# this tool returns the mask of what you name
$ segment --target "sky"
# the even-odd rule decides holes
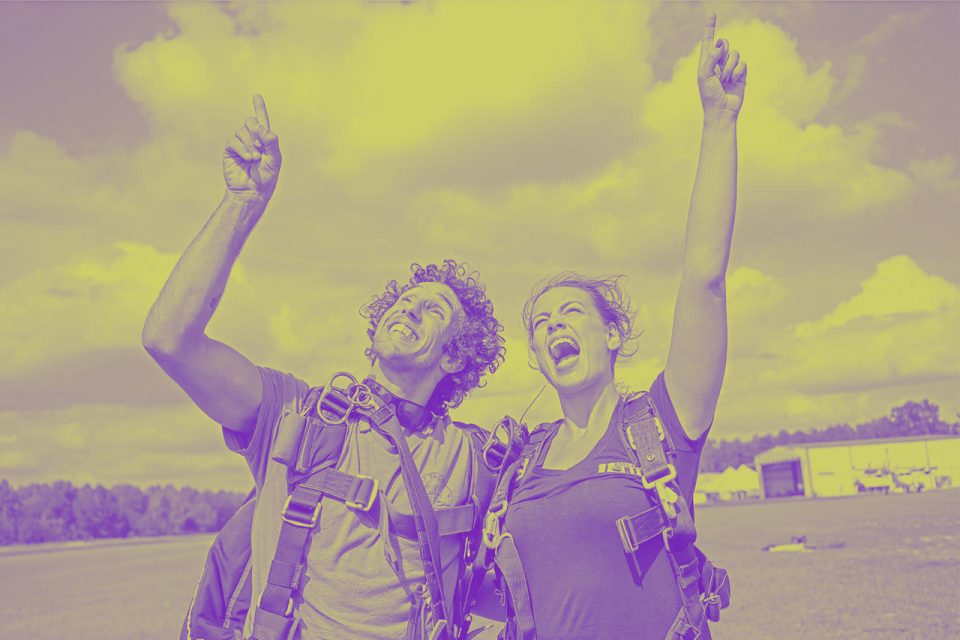
[[[276,194],[238,261],[208,332],[255,361],[322,385],[338,369],[365,373],[366,322],[358,310],[392,278],[406,279],[410,264],[456,258],[478,269],[506,331],[507,361],[452,417],[485,425],[523,412],[543,383],[529,367],[520,310],[535,281],[566,268],[594,275],[622,274],[644,330],[636,357],[618,368],[618,380],[631,389],[645,389],[664,365],[682,260],[684,224],[696,167],[702,116],[694,77],[698,39],[708,13],[749,66],[745,105],[740,115],[738,209],[727,282],[730,344],[726,377],[710,437],[724,439],[866,422],[909,400],[935,402],[949,422],[960,412],[960,159],[959,4],[947,2],[729,3],[435,1],[431,2],[139,3],[0,3],[0,414],[0,476],[15,485],[64,479],[79,483],[173,484],[244,491],[251,483],[243,461],[225,450],[220,432],[152,362],[139,343],[143,319],[178,257],[219,202],[224,188],[220,160],[223,144],[253,111],[251,95],[263,94],[285,158]],[[529,423],[557,418],[559,404],[549,388],[526,416]]]

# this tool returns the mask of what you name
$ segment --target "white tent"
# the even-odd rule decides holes
[[[721,473],[707,473],[701,474],[695,492],[695,504],[700,504],[710,501],[724,501],[759,497],[759,478],[757,472],[744,464],[736,468],[728,467]]]

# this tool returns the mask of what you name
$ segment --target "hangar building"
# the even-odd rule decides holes
[[[960,485],[960,436],[918,436],[896,438],[870,439],[777,446],[756,456],[755,461],[760,481],[760,494],[762,498],[791,496],[822,497],[849,495],[864,492],[923,491]]]

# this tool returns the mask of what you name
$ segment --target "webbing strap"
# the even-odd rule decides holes
[[[255,640],[284,640],[292,625],[293,598],[303,576],[305,551],[311,534],[320,517],[321,501],[324,496],[331,496],[354,508],[368,508],[377,494],[377,482],[370,478],[350,475],[328,468],[315,473],[294,489],[281,513],[282,522],[279,534],[277,548],[269,570],[266,582],[254,614]]]
[[[295,489],[289,501],[288,509],[293,506],[299,500],[304,499],[307,505],[313,505],[315,501],[312,494],[322,494],[336,499],[344,503],[350,508],[366,511],[371,508],[378,492],[378,482],[371,477],[344,473],[330,467],[313,474],[299,485]]]
[[[530,464],[539,464],[544,454],[544,444],[555,434],[560,422],[558,421],[530,435],[520,457],[509,464],[499,477],[496,489],[485,518],[481,548],[476,561],[486,571],[495,561],[499,573],[505,583],[506,591],[510,604],[508,608],[508,638],[523,640],[531,640],[536,637],[530,592],[513,537],[503,529],[506,512],[514,490]]]
[[[514,484],[514,480],[526,461],[529,462],[529,456],[513,461],[500,478],[486,514],[482,532],[481,543],[476,562],[486,571],[493,565],[502,536],[503,522]]]
[[[511,636],[511,640],[534,640],[536,636],[530,591],[513,537],[509,534],[504,534],[501,539],[496,554],[497,567],[506,584],[509,601],[508,614],[513,613],[510,617],[511,623],[515,631],[515,635]]]
[[[646,393],[636,400],[622,405],[621,412],[621,421],[626,430],[631,447],[638,456],[644,478],[649,484],[668,476],[670,465],[660,437],[660,432],[657,427],[657,418]]]
[[[346,433],[345,422],[355,408],[368,418],[376,429],[396,446],[400,460],[400,469],[414,514],[412,518],[428,589],[431,627],[425,634],[431,638],[440,638],[448,628],[442,583],[439,544],[440,527],[391,401],[395,399],[385,388],[371,380],[366,381],[369,386],[355,385],[356,390],[367,389],[367,395],[334,393],[333,382],[339,375],[355,381],[349,374],[337,374],[325,388],[328,392],[316,400],[318,390],[311,389],[296,422],[298,435],[282,461],[287,464],[291,482],[295,487],[284,505],[277,549],[269,571],[267,582],[254,613],[254,633],[250,640],[285,640],[294,628],[294,597],[304,571],[306,549],[313,529],[319,521],[322,498],[327,495],[342,501],[351,508],[367,511],[372,508],[379,493],[376,481],[372,478],[347,474],[328,467],[302,478],[296,473],[312,463],[304,457],[324,440],[325,432]],[[464,520],[476,521],[476,508],[459,509],[444,517],[445,528],[458,533],[469,529]],[[305,428],[313,419],[308,416],[317,402],[337,420],[332,424],[316,423],[327,428],[309,429]],[[324,457],[325,464],[334,465],[339,455],[329,460]],[[338,445],[341,450],[345,440],[341,434]],[[381,514],[381,526],[387,513],[385,509]],[[335,396],[336,403],[331,404],[328,396]],[[347,407],[341,406],[345,397],[349,400]]]
[[[660,537],[669,525],[658,505],[633,515],[623,517],[617,520],[616,524],[623,544],[624,550],[630,553],[636,552],[642,544],[654,538]]]
[[[479,507],[474,503],[470,503],[453,507],[440,508],[435,510],[438,526],[439,536],[444,536],[465,533],[474,529],[479,519]],[[392,530],[399,536],[409,540],[415,540],[417,536],[415,517],[411,514],[402,513],[390,502],[386,501],[385,505],[388,512]]]
[[[676,469],[670,462],[665,444],[670,442],[661,426],[648,393],[622,405],[621,422],[629,447],[634,452],[643,477],[643,486],[654,499],[660,513],[657,519],[650,515],[650,510],[629,518],[621,519],[617,523],[625,549],[635,551],[643,541],[654,537],[658,528],[662,533],[664,546],[679,588],[682,608],[667,636],[667,640],[697,640],[705,637],[704,605],[701,601],[699,561],[693,545],[696,535],[692,514],[676,480]]]
[[[644,488],[652,492],[669,525],[664,531],[664,540],[668,552],[692,544],[697,537],[691,512],[676,482],[676,470],[669,460],[664,445],[666,434],[661,440],[662,427],[658,428],[658,419],[648,393],[621,406],[621,420],[629,449],[634,453],[642,473]]]
[[[692,545],[688,545],[674,553],[667,553],[680,589],[681,603],[681,611],[671,628],[665,640],[704,640],[709,637],[703,606],[700,597],[700,579],[699,562]]]
[[[289,617],[277,614],[258,608],[255,613],[253,628],[253,633],[250,640],[286,640],[291,630],[293,620]]]
[[[418,547],[423,565],[425,578],[430,598],[429,606],[435,623],[447,625],[445,600],[441,575],[442,567],[439,549],[439,524],[418,469],[411,453],[401,426],[393,411],[382,412],[390,406],[385,404],[370,415],[375,427],[386,435],[397,448],[400,460],[400,468],[416,525]]]

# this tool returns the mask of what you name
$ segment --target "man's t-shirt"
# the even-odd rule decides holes
[[[623,445],[619,435],[620,407],[616,408],[605,435],[584,459],[567,470],[554,470],[532,465],[513,494],[504,529],[512,534],[530,590],[535,626],[540,640],[616,638],[663,638],[682,606],[677,583],[659,537],[642,545],[635,560],[624,552],[615,520],[641,512],[653,504],[642,488],[640,479],[627,471],[599,472],[623,467],[603,464],[621,461],[632,465],[635,457]],[[706,435],[695,441],[690,440],[681,427],[661,374],[651,387],[650,394],[661,421],[677,452],[676,465],[679,487],[690,506],[697,475],[698,463]]]
[[[323,499],[319,523],[312,535],[298,611],[302,619],[297,639],[338,639],[403,638],[410,609],[410,594],[423,579],[423,569],[416,542],[391,534],[384,541],[376,516],[351,511],[336,499]],[[252,472],[259,495],[251,532],[253,601],[254,605],[263,589],[276,548],[281,523],[280,511],[288,495],[287,468],[270,457],[282,411],[300,411],[309,385],[291,375],[260,368],[263,390],[260,410],[255,430],[247,443],[231,430],[222,430],[228,447],[244,456]],[[412,433],[406,439],[417,467],[435,507],[456,506],[468,502],[471,462],[468,435],[460,428],[439,426],[429,433]],[[401,475],[398,455],[391,450],[391,445],[364,420],[351,425],[337,470],[377,478],[380,490],[399,512],[412,514]],[[440,549],[444,564],[444,582],[450,586],[457,574],[457,540],[453,536],[442,538]],[[396,572],[385,557],[384,545],[390,545],[398,562]],[[244,639],[251,635],[255,606],[251,606],[244,629]]]

